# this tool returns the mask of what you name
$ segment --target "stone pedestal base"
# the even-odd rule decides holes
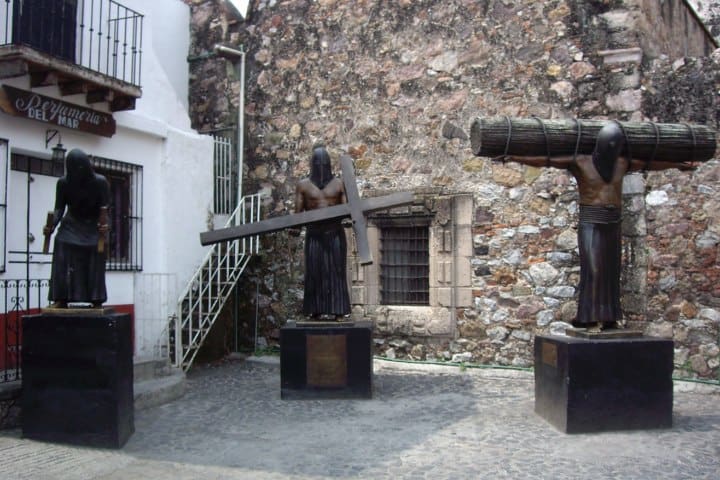
[[[280,331],[281,365],[281,398],[286,399],[368,398],[372,398],[372,324],[368,322],[357,322],[353,324],[331,323],[326,322],[318,323],[307,322],[283,327]]]
[[[102,447],[121,448],[134,431],[133,374],[131,320],[128,314],[86,312],[74,314],[64,312],[60,314],[47,313],[23,317],[22,344],[22,432],[24,437],[44,441]]]
[[[673,386],[672,382],[673,360],[673,340],[646,337],[605,340],[593,340],[556,336],[537,336],[535,340],[535,412],[564,433],[579,433],[605,431],[668,428],[672,426]]]

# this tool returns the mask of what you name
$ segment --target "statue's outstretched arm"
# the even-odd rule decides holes
[[[655,171],[670,169],[674,168],[683,171],[694,170],[698,167],[698,162],[678,161],[680,162],[666,161],[661,161],[655,160],[649,161],[634,159],[630,159],[629,164],[629,171],[640,171],[644,170]]]
[[[493,161],[509,161],[537,167],[551,167],[564,169],[568,169],[576,163],[576,157],[572,156],[558,156],[554,157],[540,156],[518,156],[509,155],[505,156],[501,156],[493,158]]]

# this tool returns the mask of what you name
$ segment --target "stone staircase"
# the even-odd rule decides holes
[[[185,374],[181,369],[171,366],[168,359],[159,359],[147,357],[134,357],[134,401],[135,409],[139,410],[167,403],[181,397],[185,392]]]

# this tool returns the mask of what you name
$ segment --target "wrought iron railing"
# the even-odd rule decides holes
[[[28,45],[34,49],[138,87],[141,83],[142,43],[143,37],[143,15],[112,0],[4,0],[4,8],[0,7],[0,45]]]
[[[49,287],[49,280],[30,280],[0,279],[0,383],[5,383],[21,379],[21,347],[22,331],[21,324],[23,315],[38,313],[42,304],[46,306]]]

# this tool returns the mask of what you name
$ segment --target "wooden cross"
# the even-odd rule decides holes
[[[352,159],[347,155],[341,155],[340,162],[347,203],[316,209],[227,228],[204,232],[200,234],[201,245],[207,245],[285,229],[348,217],[352,218],[352,227],[355,234],[358,256],[362,265],[369,264],[373,261],[368,242],[366,214],[412,203],[414,196],[411,192],[401,192],[379,197],[367,198],[360,198],[356,184]]]

